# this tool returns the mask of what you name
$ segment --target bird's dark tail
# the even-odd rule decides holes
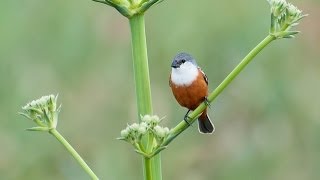
[[[207,114],[205,110],[200,117],[198,119],[199,128],[199,132],[205,134],[210,134],[214,132],[215,128],[213,124]]]

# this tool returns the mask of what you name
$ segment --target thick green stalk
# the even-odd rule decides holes
[[[152,160],[148,158],[145,158],[144,161],[144,178],[147,180],[153,180],[154,178],[153,179],[152,166]]]
[[[269,35],[263,40],[252,50],[249,53],[233,70],[221,83],[207,98],[210,103],[231,83],[234,78],[238,76],[238,75],[257,54],[271,42],[276,39],[273,35]],[[186,129],[187,129],[189,125],[183,121],[182,121],[174,128],[172,130],[168,138],[163,142],[162,146],[166,146],[181,133]],[[192,113],[189,114],[190,119],[189,123],[193,123],[206,107],[207,106],[205,103],[201,103]]]
[[[149,73],[148,63],[147,50],[146,38],[145,31],[145,25],[144,18],[143,14],[141,15],[136,15],[129,19],[130,23],[132,42],[132,49],[133,59],[134,73],[136,93],[137,100],[138,114],[139,120],[141,115],[152,114],[152,108],[151,93]]]
[[[148,114],[152,115],[152,108],[151,93],[149,73],[147,52],[147,48],[145,30],[144,14],[137,14],[129,19],[131,32],[132,42],[133,65],[134,67],[134,75],[136,91],[138,114],[140,120],[140,115],[144,115]],[[161,169],[161,163],[160,154],[150,159],[146,157],[143,158],[144,164],[144,180],[162,180]],[[152,138],[149,134],[149,141],[145,142],[147,147],[151,147],[153,142]]]
[[[93,180],[97,180],[99,179],[90,168],[77,152],[75,150],[61,134],[55,129],[52,129],[48,132],[51,134],[62,144],[75,159],[85,171]]]

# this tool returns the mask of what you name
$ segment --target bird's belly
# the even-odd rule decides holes
[[[176,99],[180,105],[189,109],[193,110],[199,106],[204,100],[205,98],[208,94],[208,88],[206,83],[201,76],[201,79],[198,79],[196,80],[188,86],[183,86],[185,85],[179,86],[177,86],[172,83],[171,84],[172,91]]]

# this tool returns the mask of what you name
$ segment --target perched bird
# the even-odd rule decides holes
[[[175,98],[181,106],[188,108],[188,111],[183,119],[188,123],[188,114],[191,110],[195,110],[202,102],[207,101],[208,89],[208,79],[204,73],[201,69],[196,63],[195,59],[190,55],[186,53],[178,53],[174,58],[171,65],[172,68],[169,80],[169,84],[172,90],[173,94]],[[199,129],[200,133],[212,133],[215,128],[207,114],[207,107],[203,112],[198,119]]]

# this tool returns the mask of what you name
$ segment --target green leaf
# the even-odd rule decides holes
[[[127,139],[123,137],[119,137],[115,139],[120,140],[126,141]]]
[[[30,116],[24,113],[20,112],[18,112],[18,114],[23,116],[27,118],[28,119],[33,120]]]
[[[26,129],[28,131],[37,131],[48,132],[49,130],[49,128],[47,127],[34,127]]]

